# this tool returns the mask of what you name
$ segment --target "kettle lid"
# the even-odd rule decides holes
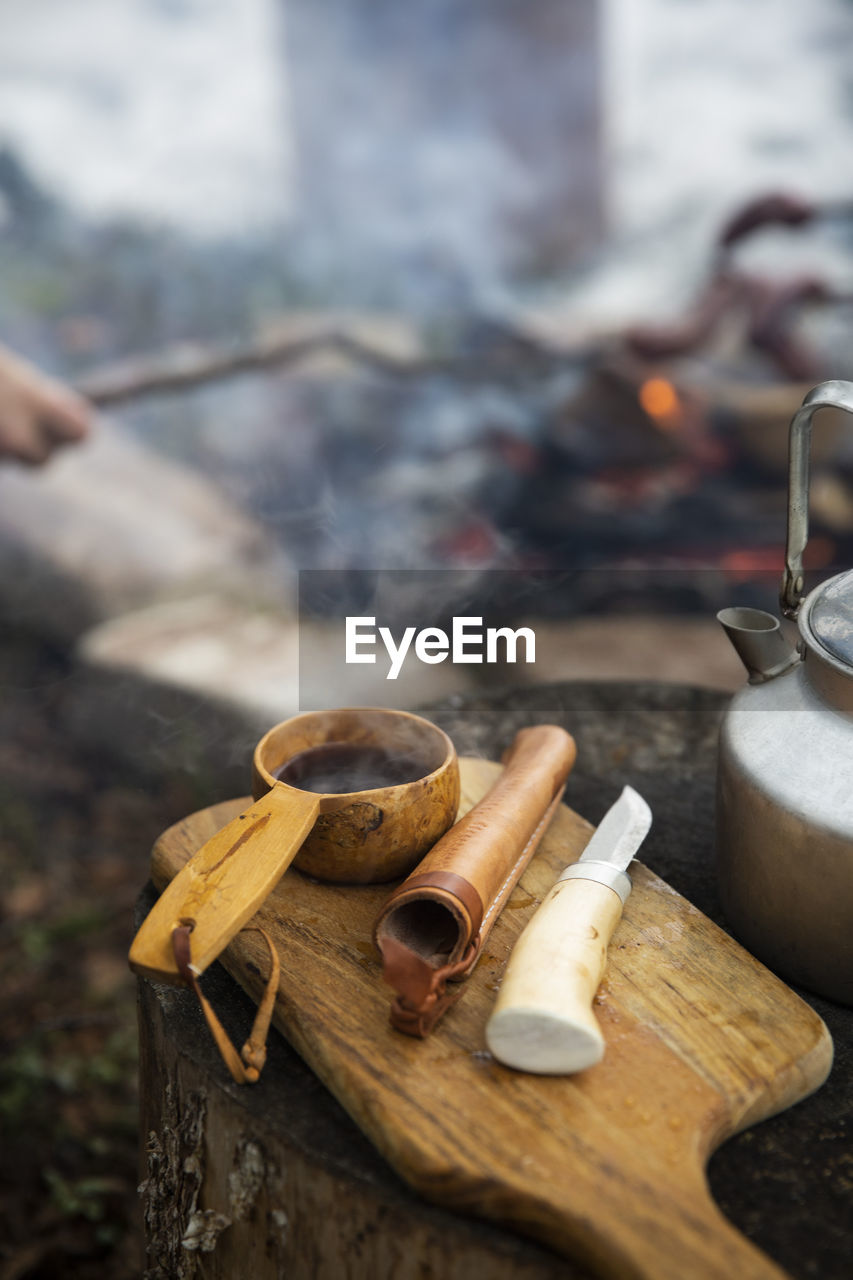
[[[853,569],[838,575],[816,590],[814,599],[808,612],[809,628],[822,647],[834,658],[853,669]]]

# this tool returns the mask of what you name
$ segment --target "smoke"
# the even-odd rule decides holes
[[[599,233],[598,38],[595,4],[560,5],[550,0],[529,0],[523,5],[487,0],[423,0],[413,5],[335,0],[318,7],[309,0],[289,0],[285,10],[283,49],[294,143],[296,236],[305,277],[314,285],[325,279],[330,297],[433,309],[464,299],[498,297],[518,275],[570,263]]]

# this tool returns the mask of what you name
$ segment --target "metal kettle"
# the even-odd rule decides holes
[[[798,621],[799,641],[795,649],[785,638],[778,618],[759,609],[724,609],[718,617],[748,671],[749,683],[733,697],[721,727],[717,779],[716,854],[720,896],[727,919],[742,942],[779,974],[817,993],[853,1006],[853,569],[825,581],[803,599],[803,556],[808,536],[808,485],[811,426],[815,411],[828,406],[853,414],[853,382],[829,381],[809,392],[790,426],[787,551],[780,598],[783,614]]]

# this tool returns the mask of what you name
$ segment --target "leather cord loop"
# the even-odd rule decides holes
[[[475,963],[481,946],[479,934],[468,946],[462,959],[456,963],[433,969],[393,940],[386,944],[388,951],[384,976],[392,985],[402,985],[399,971],[395,972],[395,962],[409,975],[408,990],[413,991],[415,974],[421,985],[418,1001],[415,1005],[399,993],[395,999],[390,1010],[391,1023],[397,1030],[412,1036],[422,1038],[428,1034],[444,1012],[462,996],[464,988],[460,986],[455,991],[447,991],[447,981],[459,981]]]
[[[180,925],[172,931],[172,946],[177,967],[182,978],[195,993],[210,1031],[220,1053],[233,1079],[238,1083],[256,1083],[265,1064],[267,1053],[266,1043],[279,984],[280,964],[275,946],[266,931],[258,926],[250,926],[242,932],[256,931],[262,935],[270,953],[270,972],[249,1036],[239,1055],[230,1040],[218,1017],[201,989],[191,956],[191,925]]]

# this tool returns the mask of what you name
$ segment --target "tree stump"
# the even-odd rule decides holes
[[[342,1109],[279,1034],[273,1031],[260,1087],[230,1083],[193,996],[187,990],[139,981],[142,1199],[148,1258],[145,1280],[243,1280],[342,1280],[427,1280],[471,1280],[471,1276],[500,1280],[585,1280],[588,1274],[529,1241],[427,1205],[396,1177]],[[236,1043],[251,1024],[254,1006],[217,964],[205,979],[205,988]],[[149,909],[155,897],[150,886],[139,902],[140,916]]]
[[[236,1086],[227,1076],[193,997],[185,990],[140,981],[142,1196],[148,1254],[147,1279],[269,1277],[370,1280],[440,1277],[587,1278],[588,1272],[536,1244],[489,1225],[435,1208],[408,1190],[284,1039],[274,1032],[261,1086]],[[567,802],[596,823],[624,783],[632,783],[650,801],[658,828],[655,871],[719,923],[711,853],[716,734],[725,696],[683,686],[622,684],[560,684],[464,698],[428,708],[425,713],[449,732],[461,753],[496,757],[522,725],[546,721],[563,724],[576,736],[579,751]],[[826,1280],[848,1275],[850,1231],[840,1207],[849,1152],[844,1129],[851,1116],[853,1012],[811,998],[836,1038],[837,1065],[829,1081],[813,1098],[726,1143],[710,1164],[710,1182],[717,1201],[730,1220],[794,1276],[819,1273]],[[205,977],[206,988],[234,1041],[240,1045],[252,1021],[253,1006],[218,964]],[[144,915],[154,898],[150,886],[139,905]]]

